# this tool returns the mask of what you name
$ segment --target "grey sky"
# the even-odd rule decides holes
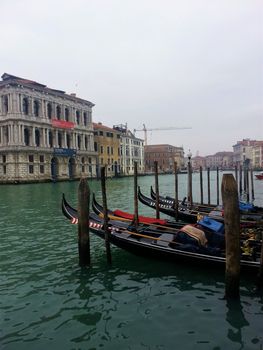
[[[263,139],[262,70],[263,54],[263,2],[255,0],[222,0],[218,1],[204,0],[157,0],[127,0],[58,0],[0,0],[0,25],[1,53],[0,58],[1,74],[5,72],[40,82],[52,88],[62,89],[68,93],[76,92],[78,96],[94,102],[93,120],[102,122],[109,126],[127,122],[130,129],[141,129],[144,122],[147,128],[192,126],[191,130],[148,131],[148,143],[169,143],[176,146],[184,145],[185,153],[190,148],[193,154],[207,155],[220,151],[231,151],[233,143],[244,138]],[[136,133],[139,137],[143,138],[143,133]]]

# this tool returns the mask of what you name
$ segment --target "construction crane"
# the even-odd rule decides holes
[[[144,131],[144,144],[147,145],[147,132],[150,131],[154,131],[161,130],[159,131],[174,130],[191,129],[193,128],[189,127],[168,127],[152,128],[146,128],[145,124],[143,124],[143,129],[134,129],[134,135],[138,130],[138,132],[143,131]]]

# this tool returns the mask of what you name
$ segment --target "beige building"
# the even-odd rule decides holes
[[[98,153],[97,172],[97,176],[100,176],[100,167],[105,166],[106,176],[110,177],[115,176],[120,176],[120,132],[116,130],[106,126],[101,123],[93,123],[94,133],[94,148]]]
[[[113,127],[116,131],[120,132],[120,157],[121,175],[126,176],[134,175],[134,167],[135,161],[137,164],[137,170],[138,174],[144,174],[144,141],[136,137],[127,127],[127,125],[120,124],[118,125],[114,125]]]
[[[62,91],[49,88],[45,85],[26,79],[4,73],[0,82],[0,183],[12,183],[66,180],[79,178],[83,175],[89,177],[95,175],[96,163],[96,153],[94,149],[94,139],[92,121],[92,111],[93,103],[79,98],[74,94],[69,95]]]

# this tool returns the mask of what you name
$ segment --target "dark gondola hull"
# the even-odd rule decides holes
[[[220,257],[194,253],[189,252],[171,248],[166,246],[160,246],[156,243],[151,243],[149,238],[149,243],[143,242],[139,240],[126,237],[121,237],[121,233],[117,235],[113,232],[110,236],[110,243],[126,251],[138,256],[146,257],[151,258],[158,261],[167,261],[175,263],[180,263],[186,264],[190,266],[197,266],[208,268],[215,268],[223,270],[225,269],[225,258]],[[240,264],[241,268],[241,272],[247,272],[256,274],[259,268],[259,263],[257,262],[241,260]],[[103,239],[104,239],[104,231],[91,228],[91,231],[96,235]]]
[[[215,209],[209,212],[204,212],[189,208],[185,206],[178,206],[178,218],[186,222],[193,223],[197,222],[199,216],[209,216],[210,218],[220,222],[224,222],[223,211]],[[256,213],[249,213],[245,214],[240,214],[240,220],[241,226],[246,227],[263,226],[263,215]],[[156,201],[142,194],[142,193],[139,187],[138,194],[138,198],[140,202],[153,209],[156,209]],[[175,210],[169,205],[159,204],[159,212],[163,213],[172,217],[175,217]]]

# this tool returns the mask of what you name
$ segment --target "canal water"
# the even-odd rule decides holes
[[[91,235],[91,248],[92,267],[82,269],[78,268],[77,226],[70,224],[62,215],[60,205],[63,191],[71,205],[76,205],[78,181],[77,182],[0,186],[0,236],[1,240],[0,275],[0,350],[115,349],[149,350],[178,349],[247,349],[263,349],[263,298],[254,292],[254,275],[241,279],[241,301],[229,303],[224,300],[224,274],[207,269],[159,262],[135,256],[118,248],[112,248],[112,267],[107,266],[103,241]],[[133,211],[133,178],[128,178],[107,180],[108,207]],[[172,175],[159,176],[160,193],[173,194],[174,180]],[[150,185],[154,185],[154,176],[139,177],[138,181],[144,194],[149,194]],[[263,204],[263,182],[255,181],[256,204]],[[186,196],[186,174],[179,176],[180,197]],[[97,193],[97,198],[101,200],[100,183],[93,179],[90,183],[91,190]],[[198,174],[194,174],[194,201],[199,199]],[[212,201],[215,201],[215,174],[211,173],[211,185]],[[139,205],[140,213],[153,215],[153,211]]]

